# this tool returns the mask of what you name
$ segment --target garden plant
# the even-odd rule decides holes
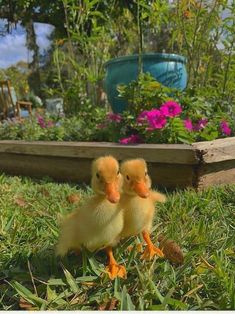
[[[29,120],[11,119],[3,122],[0,126],[0,139],[6,139],[76,141],[97,141],[118,142],[122,144],[145,143],[190,143],[200,141],[204,141],[233,136],[235,129],[235,114],[234,107],[228,107],[228,103],[218,98],[201,96],[196,90],[190,89],[184,92],[180,92],[166,87],[160,84],[147,73],[139,76],[138,80],[132,82],[128,85],[119,86],[120,97],[123,97],[128,100],[129,105],[128,109],[121,114],[116,114],[101,108],[93,108],[89,106],[91,112],[81,112],[78,116],[68,117],[54,116],[37,114]]]

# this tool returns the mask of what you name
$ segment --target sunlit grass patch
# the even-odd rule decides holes
[[[104,309],[135,310],[152,309],[158,310],[165,309],[191,310],[198,309],[235,309],[235,289],[234,285],[235,261],[235,240],[234,236],[235,220],[235,185],[213,188],[197,193],[193,190],[179,191],[168,194],[167,204],[158,204],[152,237],[156,241],[160,232],[177,242],[184,252],[185,260],[182,266],[173,266],[168,260],[157,258],[150,262],[140,261],[139,244],[142,238],[133,238],[123,241],[114,251],[118,261],[126,266],[128,273],[127,280],[117,279],[111,282],[105,272],[106,256],[102,251],[94,254],[84,251],[79,256],[71,253],[63,259],[55,258],[54,247],[58,239],[60,217],[75,209],[78,203],[68,202],[68,196],[74,193],[83,197],[90,193],[90,188],[54,183],[47,179],[39,181],[16,177],[7,177],[3,175],[0,178],[0,204],[1,208],[0,223],[0,309],[41,309],[50,310],[67,309],[71,310]]]

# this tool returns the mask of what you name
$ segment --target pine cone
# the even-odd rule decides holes
[[[182,265],[184,261],[184,257],[181,249],[176,242],[170,239],[164,239],[166,238],[162,235],[161,234],[158,238],[160,250],[161,248],[166,258],[173,263],[178,265]]]

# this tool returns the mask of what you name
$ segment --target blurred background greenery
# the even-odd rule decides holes
[[[103,87],[104,69],[103,64],[110,58],[139,52],[140,40],[143,45],[143,52],[157,52],[176,53],[187,57],[188,87],[205,97],[213,97],[232,106],[235,101],[235,59],[234,48],[235,26],[235,5],[234,0],[174,0],[170,1],[142,0],[112,0],[108,1],[94,0],[57,0],[52,2],[44,0],[1,0],[0,16],[5,22],[4,28],[1,32],[1,36],[8,34],[15,25],[20,24],[26,29],[26,46],[32,54],[32,60],[28,63],[20,62],[6,69],[0,69],[0,79],[9,78],[14,86],[19,98],[30,98],[30,93],[38,96],[43,100],[49,97],[63,97],[66,114],[74,115],[89,108],[107,105]],[[34,24],[39,23],[48,23],[54,25],[54,31],[50,36],[51,44],[50,48],[42,59],[37,41]],[[142,36],[138,33],[140,24]]]

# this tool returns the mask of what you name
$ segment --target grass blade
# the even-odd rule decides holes
[[[124,284],[122,291],[121,298],[121,302],[120,309],[121,311],[126,310],[135,310],[135,307],[132,301],[130,296],[127,291],[126,287]]]
[[[48,303],[45,300],[33,294],[33,293],[18,282],[16,281],[14,281],[9,284],[17,291],[17,293],[27,301],[33,305],[34,305],[40,308],[44,303]]]
[[[79,290],[79,288],[77,284],[75,279],[67,269],[63,268],[64,273],[66,278],[67,283],[68,283],[72,291],[72,292],[76,294]]]

